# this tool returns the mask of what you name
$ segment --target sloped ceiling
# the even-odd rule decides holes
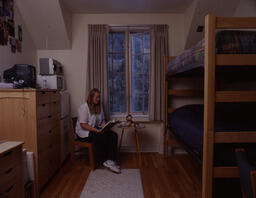
[[[254,0],[214,0],[215,1],[209,0],[195,0],[191,6],[186,10],[185,15],[185,19],[184,23],[185,27],[185,49],[189,48],[195,44],[204,37],[204,32],[196,32],[197,27],[200,25],[204,25],[205,21],[205,16],[210,13],[212,13],[216,15],[217,16],[241,16],[239,17],[248,16],[252,16],[256,17],[256,1]]]
[[[16,2],[17,6],[20,11],[28,29],[37,48],[38,49],[67,49],[71,47],[71,19],[72,15],[64,5],[58,0],[17,0]]]
[[[192,0],[62,0],[71,9],[73,13],[97,13],[95,14],[104,13],[183,13],[188,6],[194,1]]]

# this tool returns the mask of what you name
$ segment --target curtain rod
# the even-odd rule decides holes
[[[148,28],[152,25],[116,25],[110,24],[109,27],[112,28]]]

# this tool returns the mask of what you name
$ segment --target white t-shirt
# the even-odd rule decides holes
[[[90,126],[95,128],[96,127],[100,126],[100,125],[104,119],[104,112],[102,107],[101,109],[101,113],[99,114],[91,114],[88,105],[86,101],[85,103],[80,106],[78,110],[78,118],[76,126],[76,133],[79,137],[83,138],[88,137],[89,133],[90,132],[81,128],[80,123],[84,123],[89,125]]]

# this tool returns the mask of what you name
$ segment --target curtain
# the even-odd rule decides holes
[[[165,66],[163,57],[169,55],[169,51],[168,32],[168,25],[152,25],[151,31],[152,55],[152,62],[150,74],[150,95],[149,116],[150,120],[163,120],[164,118],[164,96],[163,83],[164,81],[163,76],[164,68]]]
[[[105,116],[108,120],[109,116],[108,99],[108,67],[107,63],[108,43],[108,25],[88,25],[88,64],[86,78],[86,95],[88,95],[89,91],[94,88],[98,88],[101,92],[101,101],[104,109],[105,115]]]

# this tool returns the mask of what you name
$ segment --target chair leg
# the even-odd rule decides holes
[[[93,151],[93,147],[91,144],[88,148],[89,154],[89,158],[91,170],[94,170],[95,166],[94,161]]]
[[[70,153],[71,159],[72,163],[74,160],[75,146],[73,143],[71,149],[71,155]]]

